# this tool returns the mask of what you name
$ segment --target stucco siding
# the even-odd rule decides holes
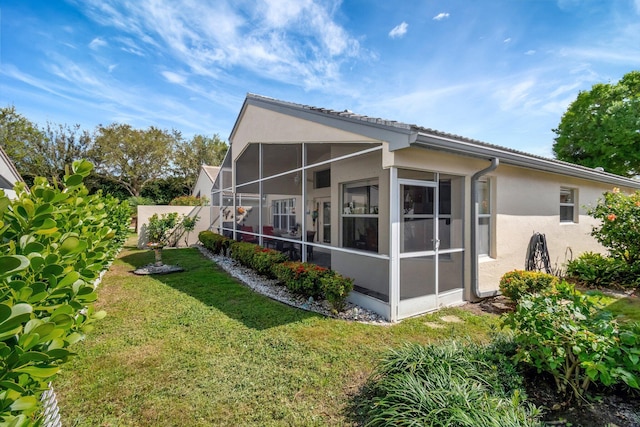
[[[498,289],[499,279],[505,272],[515,269],[524,269],[528,244],[534,232],[545,234],[552,268],[563,269],[568,261],[587,251],[607,252],[589,233],[598,222],[587,214],[588,207],[595,205],[604,192],[613,188],[605,184],[549,173],[539,172],[523,168],[508,166],[501,166],[490,175],[493,190],[494,214],[493,240],[491,258],[480,259],[479,268],[479,281],[481,291]],[[560,222],[560,191],[561,187],[573,189],[576,195],[577,222]],[[628,187],[621,190],[632,192]]]
[[[253,106],[248,104],[238,123],[231,146],[232,153],[234,160],[238,157],[248,143],[253,142],[275,143],[298,142],[351,142],[376,141],[365,137],[328,126]]]

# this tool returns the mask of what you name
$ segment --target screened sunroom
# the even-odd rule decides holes
[[[354,291],[350,297],[352,301],[394,320],[434,309],[443,304],[462,301],[463,275],[463,198],[464,178],[456,176],[391,167],[383,168],[384,143],[367,142],[257,142],[247,143],[237,155],[230,149],[214,186],[211,200],[214,207],[212,228],[227,236],[284,251],[289,257],[327,267],[354,279]],[[400,227],[392,228],[392,221],[399,221]],[[394,235],[398,244],[392,244]]]

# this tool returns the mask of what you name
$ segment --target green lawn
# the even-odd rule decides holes
[[[499,322],[496,316],[477,316],[460,309],[448,309],[430,315],[409,319],[392,326],[369,325],[326,318],[270,300],[237,283],[194,249],[165,250],[164,263],[182,265],[187,272],[163,276],[135,276],[130,272],[136,267],[153,262],[153,253],[131,249],[124,251],[105,276],[99,290],[98,307],[107,311],[109,315],[97,324],[86,340],[73,348],[78,354],[55,381],[64,424],[70,426],[252,426],[349,425],[353,422],[348,410],[350,399],[357,392],[384,351],[407,342],[430,342],[449,338],[470,336],[479,341],[487,340],[490,329]],[[440,320],[445,315],[457,315],[463,322],[451,323]]]

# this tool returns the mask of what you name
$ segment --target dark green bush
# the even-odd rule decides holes
[[[399,349],[389,351],[376,368],[365,387],[368,397],[360,406],[365,425],[370,427],[397,425],[452,426],[536,426],[539,412],[534,406],[524,404],[524,392],[519,388],[511,389],[513,375],[519,377],[508,357],[488,356],[497,353],[496,348],[485,347],[470,343],[466,345],[455,342],[448,343],[427,345],[409,344]],[[504,349],[505,343],[499,342],[497,349]]]
[[[322,283],[321,285],[320,278],[326,275],[334,275],[332,271],[314,264],[295,261],[290,261],[273,267],[274,276],[291,291],[302,295],[308,297],[320,298],[323,294]]]
[[[253,256],[255,249],[258,245],[251,243],[247,242],[243,242],[233,241],[230,245],[230,254],[231,258],[239,262],[245,267],[252,268],[252,262]]]
[[[577,259],[570,261],[567,265],[567,278],[572,279],[586,286],[601,287],[636,287],[640,285],[640,270],[637,266],[628,264],[624,259],[605,256],[598,253],[587,252],[580,255]]]
[[[207,230],[199,233],[199,239],[203,246],[210,250],[216,254],[226,254],[227,250],[233,241],[233,240],[226,237],[220,234],[215,233]]]
[[[557,277],[549,274],[539,272],[519,270],[514,270],[503,275],[500,281],[500,290],[503,295],[511,299],[512,301],[517,302],[522,296],[550,289],[558,283]]]
[[[36,178],[30,192],[23,183],[16,186],[17,199],[9,200],[0,189],[0,425],[40,425],[42,415],[39,410],[39,401],[41,394],[66,361],[73,355],[68,348],[83,338],[92,327],[91,323],[103,317],[106,313],[94,311],[93,304],[97,297],[94,287],[95,280],[114,258],[122,243],[122,231],[129,221],[126,205],[120,205],[112,198],[103,198],[100,194],[90,195],[82,180],[91,172],[92,165],[85,161],[77,161],[65,176],[61,188],[52,186],[43,178]]]
[[[324,297],[331,305],[333,309],[339,312],[344,310],[346,304],[346,300],[349,294],[353,289],[353,279],[346,278],[336,273],[337,274],[327,274],[320,277],[320,284]]]

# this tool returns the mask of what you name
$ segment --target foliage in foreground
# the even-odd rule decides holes
[[[559,392],[570,397],[582,397],[592,383],[608,386],[621,383],[635,389],[640,389],[640,327],[636,324],[620,326],[610,313],[601,309],[588,297],[576,291],[571,285],[563,282],[554,289],[544,292],[525,295],[521,298],[514,312],[507,315],[503,322],[513,330],[518,348],[515,360],[535,368],[539,372],[546,372],[552,374]]]
[[[103,198],[98,195],[89,196],[83,180],[91,171],[91,164],[84,160],[73,163],[72,172],[65,175],[63,189],[54,188],[43,178],[36,178],[30,193],[22,183],[16,187],[17,200],[9,200],[0,190],[0,425],[22,426],[36,425],[40,422],[39,399],[48,383],[72,354],[67,348],[82,339],[94,321],[103,317],[105,312],[95,312],[92,304],[96,297],[93,284],[114,257],[119,246],[123,242],[129,219],[127,206],[112,198]]]
[[[371,427],[395,425],[421,425],[454,427],[461,426],[538,426],[539,409],[525,403],[521,388],[522,380],[507,355],[513,352],[513,346],[507,338],[499,338],[487,347],[469,343],[465,345],[452,341],[447,343],[424,345],[412,344],[390,351],[379,364],[367,385],[368,399],[361,403],[360,410],[366,426]]]

